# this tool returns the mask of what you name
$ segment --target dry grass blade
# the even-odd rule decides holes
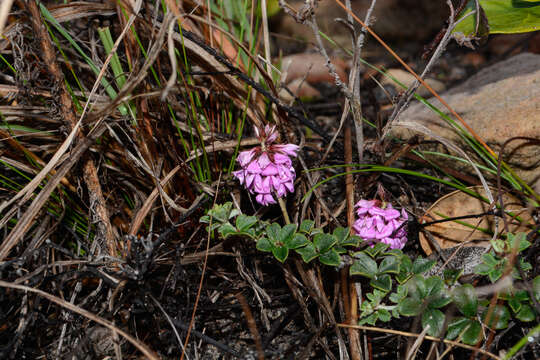
[[[96,138],[103,133],[105,127],[101,126],[92,137],[89,137],[79,143],[76,148],[72,151],[71,156],[62,165],[57,171],[55,175],[51,178],[32,202],[28,209],[18,221],[16,225],[4,240],[0,247],[0,261],[3,261],[8,255],[10,251],[24,235],[43,206],[48,201],[49,197],[63,178],[71,169]],[[15,213],[17,209],[12,208],[5,217],[10,217]]]
[[[408,352],[405,359],[408,360],[412,360],[415,358],[418,351],[422,343],[423,342],[430,327],[429,323],[418,336]]]
[[[95,82],[92,90],[89,96],[82,114],[78,121],[73,125],[70,133],[66,139],[51,159],[39,173],[20,191],[8,201],[4,202],[0,207],[0,213],[20,198],[19,205],[29,200],[35,190],[53,168],[59,164],[62,157],[71,145],[78,131],[90,102],[92,98],[92,94],[96,91],[102,77],[105,73],[106,68],[122,38],[122,34],[117,40],[112,50],[104,64]],[[75,163],[76,159],[83,154],[79,151],[79,155],[70,157],[68,162],[58,172],[47,184],[37,197],[33,201],[31,206],[0,246],[0,261],[4,259],[8,254],[10,250],[24,234],[37,214],[59,182],[67,173]],[[122,33],[125,34],[136,17],[136,14],[132,14]],[[5,223],[14,213],[16,209],[13,209],[0,220],[0,224]],[[130,83],[126,83],[126,88],[131,88],[128,85],[136,86],[137,80],[142,82],[142,78],[137,78]],[[103,127],[98,128],[101,123],[100,121],[93,127],[96,132],[103,133]],[[109,112],[121,97],[120,94],[114,103],[102,112]],[[87,141],[83,141],[84,146],[77,148],[86,150],[90,145]],[[139,0],[136,5],[136,11],[139,10],[142,2]],[[63,174],[59,179],[58,174],[62,172]],[[163,34],[161,34],[161,42],[163,39]],[[159,46],[163,43],[158,41]]]
[[[106,327],[112,331],[119,334],[132,344],[145,355],[148,359],[155,360],[159,360],[159,357],[149,348],[144,344],[127,333],[113,325],[110,321],[104,319],[90,312],[64,300],[41,290],[22,285],[18,285],[0,280],[0,287],[15,289],[34,293],[69,310],[85,317],[93,321]]]
[[[494,198],[492,193],[485,179],[480,170],[463,150],[452,142],[447,139],[441,137],[430,130],[426,127],[418,123],[414,122],[407,121],[403,121],[393,125],[407,128],[424,134],[430,137],[435,139],[451,149],[455,151],[464,157],[469,163],[473,168],[477,174],[479,179],[480,180],[488,198],[490,203],[494,203]]]
[[[346,328],[351,328],[360,330],[364,330],[382,333],[392,334],[410,337],[420,337],[420,334],[418,334],[407,332],[390,329],[381,328],[358,325],[338,324],[339,327]],[[427,335],[423,338],[432,341],[441,342],[473,351],[476,351],[496,360],[503,360],[500,357],[483,349],[468,345],[455,341],[443,339]]]

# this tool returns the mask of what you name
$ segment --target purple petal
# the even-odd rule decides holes
[[[267,194],[266,196],[265,194],[265,199],[268,205],[269,204],[275,204],[276,202],[276,201],[272,195],[273,194]]]
[[[375,230],[376,229],[364,227],[360,230],[359,235],[359,236],[366,240],[371,240],[375,239],[377,234]]]
[[[278,196],[278,197],[282,197],[286,195],[287,191],[287,190],[286,186],[282,183],[276,187],[276,192]]]
[[[272,189],[270,181],[270,177],[265,177],[262,182],[262,189],[261,193],[268,194],[272,192]]]
[[[270,127],[267,125],[265,129],[266,135],[266,143],[269,144],[273,143],[278,137],[279,133],[275,130],[275,126]]]
[[[289,181],[282,183],[289,191],[289,192],[293,193],[294,191],[294,184],[292,180],[290,181]]]
[[[290,167],[292,164],[292,162],[289,156],[279,153],[275,153],[274,156],[274,162],[277,164],[282,164],[286,165]]]
[[[398,210],[391,208],[386,208],[388,209],[384,210],[384,218],[388,221],[394,219],[399,218],[401,214],[400,213]]]
[[[245,179],[245,174],[244,170],[237,170],[239,171],[235,171],[232,173],[234,177],[235,177],[239,180],[240,184],[243,184]]]
[[[279,170],[278,166],[272,163],[271,163],[262,171],[261,175],[266,176],[272,176],[277,175],[279,174]]]
[[[252,159],[255,153],[255,148],[250,150],[240,152],[237,158],[238,163],[243,167],[245,167]]]
[[[263,206],[267,205],[264,198],[264,195],[260,194],[258,194],[255,198],[257,202],[263,205]]]
[[[377,201],[378,200],[366,200],[362,199],[355,204],[355,207],[364,208],[368,209],[376,205]]]
[[[406,209],[402,208],[401,213],[401,215],[404,220],[408,220],[408,213],[404,210]]]
[[[256,175],[248,173],[245,178],[245,185],[248,189],[248,190],[252,191],[252,187],[253,181]]]
[[[388,237],[391,235],[392,235],[394,228],[391,224],[388,224],[382,228],[378,233],[377,231],[376,238],[379,239],[380,239]]]
[[[259,157],[257,160],[257,162],[261,169],[265,169],[269,164],[271,164],[270,158],[269,158],[267,153],[265,152],[263,152]]]
[[[385,210],[384,210],[377,206],[375,206],[368,209],[368,213],[375,216],[376,215],[384,217],[386,213]]]
[[[246,171],[249,173],[254,174],[260,174],[262,170],[257,161],[253,161],[249,163],[250,164],[246,167]]]
[[[296,157],[299,146],[294,144],[277,144],[279,145],[274,145],[272,146],[272,150],[283,153],[290,156]]]

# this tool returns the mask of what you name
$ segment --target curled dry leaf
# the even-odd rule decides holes
[[[465,246],[488,246],[495,228],[495,219],[493,215],[484,215],[485,216],[458,220],[438,223],[426,227],[440,247],[442,249],[451,248],[466,242]],[[455,191],[440,198],[429,208],[421,219],[422,223],[430,222],[447,218],[481,214],[489,211],[489,204],[473,197],[461,191]],[[504,203],[510,232],[528,231],[528,226],[534,222],[526,207],[523,207],[520,200],[509,194],[504,194],[502,198]],[[428,238],[421,232],[419,236],[421,247],[428,256],[435,249]],[[481,185],[468,188],[484,197],[486,192]],[[504,224],[500,218],[499,231],[503,229]],[[496,189],[492,189],[493,194],[496,194]],[[521,220],[515,219],[516,215]]]

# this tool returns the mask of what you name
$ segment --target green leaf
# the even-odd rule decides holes
[[[295,250],[302,258],[304,262],[308,263],[314,259],[319,255],[315,248],[315,247],[312,243],[308,241],[308,244],[304,247],[299,248]]]
[[[430,308],[426,308],[422,315],[422,326],[425,328],[428,324],[430,327],[426,334],[434,336],[439,336],[442,331],[444,325],[445,317],[443,313],[439,310]]]
[[[275,246],[272,248],[272,252],[275,258],[279,261],[283,263],[286,259],[288,256],[289,249],[287,247],[283,246]]]
[[[536,315],[534,310],[530,305],[524,304],[516,315],[516,318],[521,321],[525,322],[529,322],[535,320]]]
[[[239,231],[245,232],[249,229],[257,222],[257,218],[254,216],[249,216],[242,214],[240,214],[236,219],[236,227],[237,227]]]
[[[376,289],[378,289],[382,291],[389,292],[392,288],[392,283],[390,275],[386,274],[376,274],[378,275],[374,276],[370,282],[370,285],[374,287]]]
[[[532,265],[528,262],[523,259],[523,258],[520,258],[519,261],[519,265],[523,271],[524,272],[526,272],[532,270]],[[519,275],[519,270],[518,273]]]
[[[374,326],[378,318],[378,314],[377,312],[359,320],[359,325],[369,324],[370,325]]]
[[[394,256],[400,258],[403,256],[403,252],[399,249],[391,249],[389,250],[384,252],[383,255],[388,256]]]
[[[540,302],[540,274],[533,279],[532,286],[534,296],[536,299],[536,300]]]
[[[388,256],[383,259],[379,266],[379,268],[378,272],[381,273],[391,273],[395,274],[399,273],[399,262],[397,258],[393,256]]]
[[[341,246],[358,247],[360,243],[362,240],[361,238],[355,235],[351,235],[347,237],[347,238],[344,242],[340,243]]]
[[[259,251],[268,252],[272,251],[273,246],[271,242],[270,242],[268,238],[262,237],[257,242],[256,247]]]
[[[324,264],[329,266],[333,266],[335,267],[339,266],[341,262],[341,258],[337,252],[334,249],[330,249],[332,250],[326,252],[319,255],[319,261]]]
[[[484,11],[488,21],[490,34],[505,33],[503,34],[530,32],[540,30],[540,1],[516,0],[479,0],[480,5]],[[476,20],[476,16],[473,14],[459,23],[452,33],[462,33],[468,37],[475,36]],[[470,0],[460,19],[471,12],[475,9],[474,1]]]
[[[375,290],[371,293],[367,293],[366,296],[373,305],[374,306],[378,306],[387,293],[386,291],[381,291],[377,289],[373,289]]]
[[[512,251],[517,247],[519,253],[531,246],[531,243],[527,240],[526,236],[527,236],[525,233],[521,232],[516,234],[509,233],[507,236],[507,241],[509,249],[507,250]],[[540,17],[539,19],[539,24],[540,22]]]
[[[498,268],[497,268],[495,269],[494,269],[488,273],[488,276],[491,282],[494,283],[502,276],[502,269]]]
[[[299,233],[295,233],[293,237],[287,242],[284,244],[290,249],[295,249],[299,248],[308,244],[309,242],[305,235]]]
[[[422,274],[426,272],[432,268],[435,265],[436,261],[427,259],[426,258],[418,257],[414,262],[412,266],[412,272],[415,274]]]
[[[481,324],[477,321],[475,320],[471,320],[468,327],[467,328],[464,332],[462,336],[462,342],[469,345],[474,345],[476,344],[483,339],[482,328]]]
[[[398,310],[401,315],[408,316],[415,316],[419,314],[422,310],[423,306],[422,305],[422,301],[415,299],[411,298],[407,298],[403,300],[398,304]]]
[[[469,319],[464,317],[460,317],[453,320],[449,323],[446,335],[446,338],[452,340],[457,338],[461,334],[465,331],[472,321],[472,320]]]
[[[312,220],[305,220],[300,224],[299,231],[299,232],[310,233],[310,232],[313,227],[315,222]]]
[[[367,249],[362,250],[373,258],[382,251],[385,251],[389,246],[388,244],[382,243],[377,243],[373,245],[375,246],[369,247],[365,248]]]
[[[281,228],[278,223],[271,223],[273,224],[269,224],[266,228],[266,232],[269,239],[275,246],[278,242],[279,240],[279,236]]]
[[[377,273],[377,263],[371,258],[363,252],[361,252],[356,255],[356,258],[350,268],[350,275],[359,275],[364,276],[369,278],[373,278]]]
[[[492,241],[491,242],[493,250],[497,253],[501,253],[505,252],[506,245],[504,241],[500,239],[496,239]]]
[[[402,285],[398,285],[397,289],[395,293],[390,294],[389,298],[392,302],[397,303],[398,303],[402,300],[407,296],[407,290],[408,290],[407,286]]]
[[[412,297],[416,299],[423,300],[427,295],[427,293],[425,281],[424,277],[420,275],[416,275],[410,279],[407,283],[408,290],[408,294]]]
[[[228,236],[233,235],[237,233],[237,229],[231,224],[229,223],[225,223],[218,228],[218,232],[220,233],[223,238],[227,238]]]
[[[445,284],[452,286],[456,283],[463,273],[463,269],[445,269],[443,272],[443,276]]]
[[[520,301],[529,301],[530,299],[529,292],[528,294],[527,290],[519,290],[514,293],[514,297]]]
[[[424,297],[439,297],[444,288],[444,284],[441,278],[433,276],[428,278],[427,278],[425,282],[426,286],[426,296]]]
[[[507,307],[503,305],[495,305],[491,311],[489,307],[483,312],[482,317],[483,321],[486,322],[486,318],[489,312],[491,314],[489,319],[489,323],[486,325],[491,328],[497,329],[497,330],[506,328],[508,326],[508,322],[510,318],[510,313]]]
[[[474,345],[480,341],[483,337],[481,324],[476,320],[472,320],[464,317],[455,319],[449,324],[446,339],[454,339],[460,336],[463,342],[470,345]]]
[[[522,305],[520,301],[514,297],[510,297],[512,298],[508,299],[508,304],[511,309],[514,313],[516,313],[520,310]]]
[[[493,269],[493,266],[485,263],[481,263],[477,265],[474,270],[475,274],[482,275],[486,275],[490,273]]]
[[[203,216],[198,220],[202,223],[209,223],[210,221],[210,217],[209,215],[205,215]]]
[[[296,230],[296,224],[287,224],[280,230],[278,239],[281,244],[286,244],[292,241],[294,235]]]
[[[440,295],[434,298],[430,299],[429,306],[433,308],[441,308],[447,305],[451,302],[452,302],[452,299],[443,292]]]
[[[455,288],[452,294],[455,303],[462,314],[468,317],[472,317],[476,316],[478,307],[478,301],[476,293],[474,287],[470,284],[465,284],[465,285]]]
[[[405,255],[404,254],[401,258],[401,267],[400,265],[401,271],[411,272],[412,268],[412,262],[409,256]]]
[[[329,234],[323,233],[315,235],[314,240],[314,244],[318,251],[321,253],[327,252],[329,249],[337,243],[337,239],[333,236]]]
[[[410,275],[409,274],[404,272],[400,272],[399,274],[395,276],[396,281],[400,284],[404,284],[405,283],[410,279]]]
[[[484,264],[490,265],[493,267],[497,266],[500,262],[492,253],[487,253],[482,255],[482,259]]]
[[[337,227],[333,232],[334,237],[336,237],[338,244],[343,244],[347,239],[351,229],[343,227]]]
[[[379,309],[377,312],[378,317],[381,321],[386,322],[390,321],[391,319],[391,315],[389,311],[385,309]]]

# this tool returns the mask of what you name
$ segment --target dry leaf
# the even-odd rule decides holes
[[[488,246],[492,235],[488,234],[495,231],[495,220],[493,215],[486,215],[478,218],[471,218],[455,221],[450,221],[434,224],[426,227],[442,249],[454,247],[464,242],[468,243],[464,246]],[[422,223],[453,217],[482,214],[489,210],[490,205],[461,191],[455,191],[440,198],[428,209],[422,219]],[[520,200],[509,194],[503,194],[503,200],[507,215],[510,211],[514,215],[520,217],[521,222],[508,215],[509,232],[528,231],[528,225],[535,223],[526,208],[522,206]],[[430,242],[422,232],[419,236],[421,247],[428,256],[434,249]],[[468,188],[485,197],[485,191],[482,185]],[[498,226],[501,231],[504,225],[501,218]],[[487,234],[479,229],[489,230]],[[496,189],[492,189],[493,193],[496,194]]]

